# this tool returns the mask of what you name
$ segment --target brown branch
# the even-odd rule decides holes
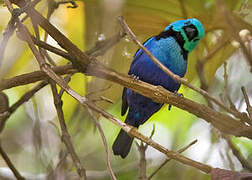
[[[228,77],[227,68],[227,64],[228,63],[224,62],[224,72],[223,76],[224,80],[224,84],[225,94],[229,103],[231,109],[233,109],[233,110],[238,112],[238,111],[231,99],[229,90],[228,85]]]
[[[128,26],[122,16],[121,16],[118,18],[119,22],[120,23],[126,34],[128,34],[135,43],[147,54],[156,65],[166,73],[173,79],[178,82],[188,87],[202,95],[208,99],[209,99],[224,109],[228,112],[232,114],[236,117],[242,119],[248,119],[247,115],[236,111],[234,111],[227,107],[221,102],[217,99],[213,97],[207,92],[199,88],[195,87],[189,83],[188,82],[188,81],[182,78],[175,74],[171,71],[165,66],[156,58],[154,57],[148,49],[141,44],[141,43],[136,37],[132,31]]]
[[[10,38],[13,34],[15,30],[15,22],[13,17],[11,17],[10,21],[8,23],[7,27],[4,29],[2,35],[3,33],[3,38],[0,44],[0,68],[4,57],[4,53],[7,46],[7,44]]]
[[[3,131],[5,124],[9,116],[15,112],[17,108],[21,106],[21,105],[27,101],[32,97],[33,97],[33,95],[41,89],[48,84],[47,81],[44,81],[42,82],[29,91],[24,94],[21,98],[8,109],[6,111],[8,114],[9,115],[4,117],[6,118],[1,119],[0,124],[0,134]]]
[[[2,157],[6,163],[13,173],[18,180],[25,180],[24,176],[23,178],[22,176],[12,163],[5,151],[4,151],[2,147],[2,146],[0,141],[0,153]]]
[[[53,94],[54,102],[57,113],[59,120],[62,135],[61,138],[65,145],[67,149],[70,154],[75,166],[80,177],[80,178],[87,179],[86,175],[86,171],[83,167],[78,156],[75,151],[73,145],[71,141],[71,138],[68,131],[65,123],[64,116],[62,108],[62,102],[59,96],[57,90],[56,85],[52,80],[50,83]]]
[[[169,157],[168,159],[167,159],[153,172],[148,178],[148,180],[149,180],[162,168],[165,164],[171,160]],[[177,151],[178,153],[182,153],[183,152],[189,148],[197,142],[197,140],[195,140],[186,146],[182,148]]]
[[[50,170],[46,177],[46,179],[50,180],[53,179],[57,179],[57,176],[59,173],[59,177],[64,177],[64,175],[62,175],[64,172],[65,176],[67,176],[65,172],[63,170],[64,166],[66,166],[67,161],[66,161],[68,153],[67,154],[66,150],[61,150],[59,153],[59,160],[55,168]],[[69,176],[68,177],[69,179]]]
[[[138,150],[140,155],[139,168],[139,176],[140,174],[139,179],[141,180],[145,180],[147,179],[146,172],[147,167],[146,158],[146,152],[148,145],[144,145],[142,141],[140,144],[140,145],[136,143],[137,145]]]
[[[232,141],[230,137],[228,136],[223,135],[223,136],[231,150],[234,155],[239,161],[241,163],[242,167],[250,171],[252,171],[252,164],[251,166],[247,160],[246,160],[235,146]]]
[[[6,89],[23,85],[28,85],[26,84],[34,83],[38,81],[44,80],[48,80],[48,77],[45,72],[41,71],[35,71],[33,72],[20,75],[14,77],[9,79],[2,79],[0,82],[0,91]],[[68,74],[72,73],[76,73],[77,71],[75,68],[74,70],[72,65],[65,65],[63,66],[53,67],[52,70],[56,73],[60,75]]]
[[[71,59],[72,58],[70,54],[64,51],[44,42],[39,40],[33,36],[31,36],[34,43],[38,46],[44,49],[54,53],[67,59]]]
[[[237,23],[235,17],[232,12],[225,7],[222,0],[215,0],[215,3],[218,4],[221,15],[226,19],[224,19],[225,21],[223,22],[226,22],[227,29],[230,29],[230,31],[229,31],[234,39],[238,41],[241,47],[241,49],[250,67],[250,71],[252,72],[252,55],[249,50],[244,43],[239,35],[239,32],[240,28]]]
[[[107,169],[110,175],[111,179],[116,180],[117,180],[117,179],[112,169],[110,161],[110,155],[108,146],[106,138],[99,121],[95,116],[93,113],[93,111],[89,108],[87,108],[87,110],[91,118],[94,122],[96,126],[97,127],[103,142],[106,153],[106,157]]]
[[[58,96],[56,86],[52,80],[52,89],[54,96],[55,105],[57,110],[57,112],[62,130],[62,140],[65,144],[73,160],[79,175],[82,179],[86,179],[86,174],[85,170],[82,166],[78,157],[74,150],[73,146],[70,140],[70,137],[65,124],[63,112],[60,104],[58,104],[60,100]],[[69,87],[68,86],[61,77],[60,77],[56,75],[45,61],[39,52],[36,48],[34,43],[33,42],[29,32],[25,26],[20,22],[18,18],[17,19],[17,27],[19,32],[22,36],[22,37],[28,44],[36,59],[39,64],[41,69],[52,79],[58,83],[65,88]],[[12,7],[8,2],[10,12],[13,13],[12,8],[10,7]]]
[[[247,111],[249,115],[250,119],[250,124],[252,124],[252,106],[250,104],[248,96],[246,92],[245,87],[242,86],[241,89],[246,103],[247,107]]]
[[[137,147],[140,155],[139,168],[139,179],[143,180],[147,180],[147,176],[146,174],[147,168],[146,155],[146,151],[148,147],[148,144],[144,144],[141,140],[141,143],[139,144],[136,142]],[[153,124],[153,128],[150,137],[149,135],[149,139],[153,139],[152,138],[155,132],[155,124]]]

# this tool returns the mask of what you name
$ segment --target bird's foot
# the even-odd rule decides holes
[[[179,93],[176,91],[173,93],[179,97],[184,97],[183,93]]]
[[[172,105],[169,104],[168,109],[170,112]]]
[[[176,91],[173,93],[179,97],[184,97],[183,93],[179,93]],[[170,112],[172,105],[169,104],[168,109]]]
[[[131,76],[132,80],[137,82],[138,80],[139,82],[139,77],[133,74],[129,75]]]

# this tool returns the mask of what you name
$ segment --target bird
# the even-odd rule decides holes
[[[201,22],[195,18],[179,20],[168,25],[162,32],[147,39],[143,44],[159,61],[175,74],[183,78],[187,69],[187,61],[189,53],[193,51],[205,34],[204,28]],[[139,48],[135,54],[129,70],[128,75],[132,76],[136,79],[158,86],[162,86],[167,90],[176,94],[180,87],[180,83],[175,81],[167,74],[157,66],[143,50]],[[125,122],[127,124],[137,128],[144,123],[164,105],[164,104],[155,102],[150,98],[135,92],[128,88],[124,87],[122,97],[121,116],[125,115],[128,109],[128,112]],[[129,154],[132,144],[134,138],[128,135],[125,131],[121,129],[112,146],[112,148],[114,155],[120,155],[123,159]]]

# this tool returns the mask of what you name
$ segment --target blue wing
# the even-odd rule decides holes
[[[134,66],[135,62],[137,62],[137,61],[141,56],[144,52],[143,51],[143,50],[139,48],[136,52],[134,56],[134,58],[132,62],[131,67]],[[154,37],[152,37],[148,39],[142,44],[147,48],[148,48],[151,43],[150,42],[154,40]]]
[[[127,88],[124,88],[123,91],[122,96],[122,100],[121,115],[123,116],[127,111],[128,107],[127,96],[127,91],[126,93]],[[134,58],[131,64],[131,67],[133,67],[135,63],[142,55],[143,54],[143,50],[139,48],[136,52],[134,56]],[[151,41],[154,40],[154,37],[152,37],[148,39],[143,43],[144,46],[148,48],[148,43],[149,45]],[[133,74],[129,72],[131,71],[129,71],[128,75],[129,74]]]

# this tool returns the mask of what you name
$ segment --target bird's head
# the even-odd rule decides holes
[[[165,31],[170,31],[172,30],[180,34],[182,37],[184,41],[184,45],[183,46],[186,51],[191,52],[197,45],[204,35],[205,33],[204,28],[200,21],[195,18],[191,18],[193,19],[179,20],[174,22],[165,28]]]

